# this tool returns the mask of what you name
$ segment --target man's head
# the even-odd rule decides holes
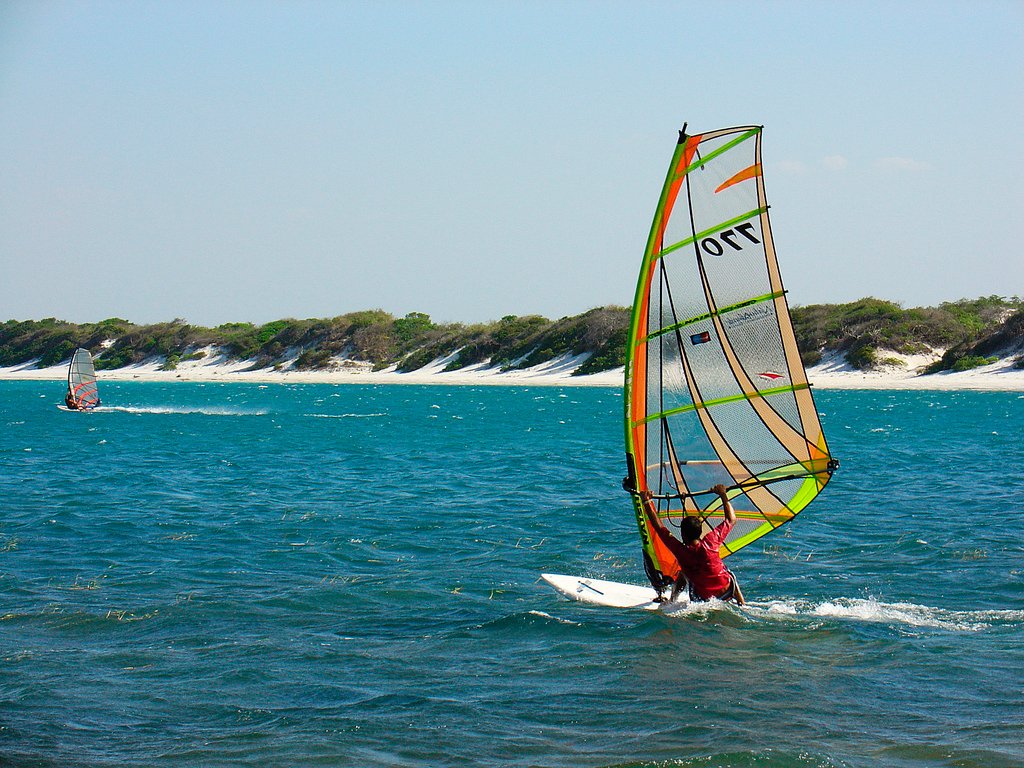
[[[685,516],[681,522],[680,529],[681,540],[686,544],[690,544],[699,539],[701,535],[703,526],[700,518],[693,516]]]

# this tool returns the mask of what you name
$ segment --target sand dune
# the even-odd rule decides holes
[[[568,356],[528,369],[502,372],[499,368],[478,365],[451,372],[443,372],[445,361],[438,361],[417,371],[402,373],[390,368],[374,372],[368,363],[341,360],[334,370],[307,371],[263,369],[250,371],[251,364],[244,361],[228,362],[214,355],[201,360],[185,362],[172,371],[160,370],[161,360],[98,373],[100,380],[284,383],[506,385],[541,386],[596,386],[617,387],[622,385],[622,368],[587,376],[571,376],[584,359]],[[1011,359],[968,371],[921,375],[920,370],[935,356],[893,357],[893,364],[868,372],[855,370],[839,358],[827,358],[807,371],[811,384],[820,389],[884,389],[1024,391],[1024,369],[1015,369]],[[0,369],[0,380],[63,380],[66,376],[66,364],[43,369],[24,365]]]

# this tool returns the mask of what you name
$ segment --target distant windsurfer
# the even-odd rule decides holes
[[[744,605],[745,601],[735,576],[725,567],[719,554],[720,547],[736,521],[736,515],[724,485],[716,485],[711,489],[721,499],[725,520],[705,534],[701,519],[695,516],[683,517],[680,528],[681,541],[675,537],[655,514],[649,490],[641,493],[642,505],[646,516],[652,528],[664,545],[677,559],[682,569],[682,575],[688,582],[691,598],[701,601],[716,598],[724,601],[733,600],[739,605]]]

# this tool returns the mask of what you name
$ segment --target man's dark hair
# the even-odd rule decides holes
[[[681,539],[686,544],[690,544],[699,539],[702,532],[703,524],[699,517],[692,516],[685,516],[681,522],[680,527]]]

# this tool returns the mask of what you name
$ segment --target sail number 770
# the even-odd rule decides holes
[[[734,250],[742,250],[743,242],[738,240],[738,236],[741,236],[751,243],[761,243],[754,233],[754,225],[750,223],[744,223],[718,233],[718,237],[707,237],[701,240],[700,245],[703,251],[712,256],[719,257],[725,253],[724,243]]]

